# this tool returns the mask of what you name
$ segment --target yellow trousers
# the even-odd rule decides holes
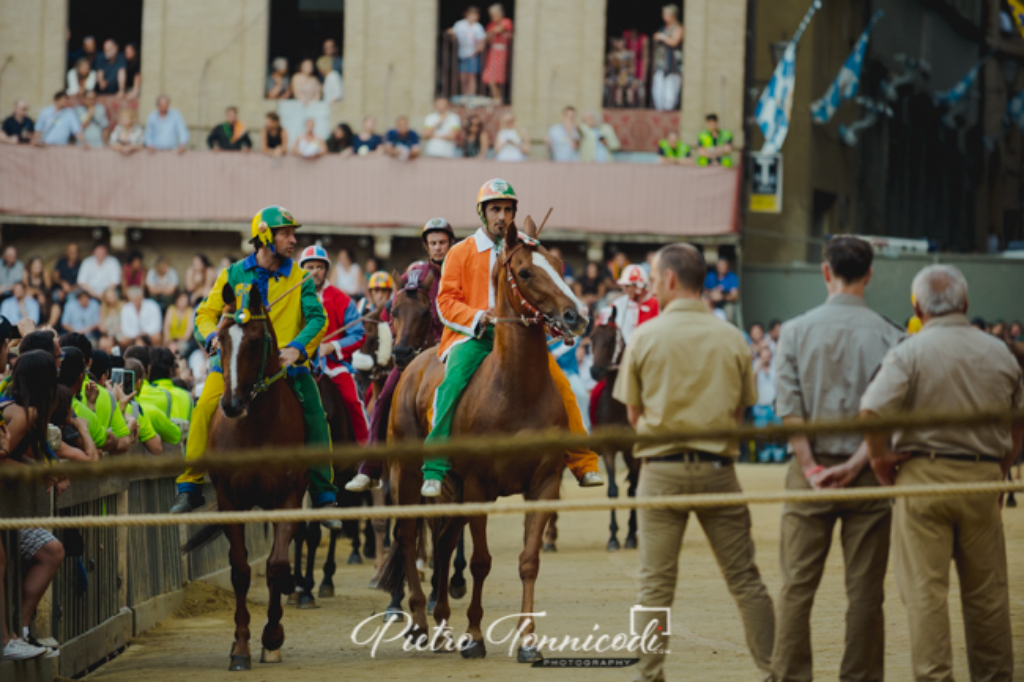
[[[210,425],[224,391],[223,373],[210,371],[207,376],[202,393],[193,410],[191,422],[186,447],[186,462],[192,461],[202,456],[207,448]],[[177,480],[178,484],[186,483],[203,484],[205,472],[187,467],[185,471]]]
[[[569,432],[580,435],[584,435],[588,433],[583,421],[582,413],[568,379],[552,354],[548,353],[550,373],[563,402],[568,418]],[[597,453],[587,449],[568,450],[565,457],[567,467],[577,479],[581,479],[587,472],[599,472]]]

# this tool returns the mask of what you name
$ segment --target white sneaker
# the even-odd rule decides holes
[[[579,482],[579,487],[596,487],[604,485],[605,481],[599,472],[587,472]]]
[[[424,497],[437,497],[441,495],[442,487],[442,482],[435,480],[425,480],[421,488],[421,495]]]
[[[352,492],[362,492],[368,490],[374,490],[379,489],[382,485],[380,479],[373,479],[366,475],[359,473],[345,485],[345,489]]]
[[[50,650],[45,647],[40,647],[34,646],[18,638],[13,638],[3,647],[2,660],[27,660],[50,654]]]

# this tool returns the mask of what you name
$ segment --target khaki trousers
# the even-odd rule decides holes
[[[970,677],[973,682],[1010,682],[1013,678],[1013,647],[1010,622],[1006,554],[1000,506],[996,494],[897,499],[894,512],[893,553],[895,575],[899,592],[908,612],[913,674],[917,682],[953,681],[948,604],[950,562],[955,562],[959,578]],[[895,485],[904,485],[986,481],[1001,481],[1000,465],[945,459],[914,458],[900,465]]]
[[[730,591],[737,603],[743,623],[748,646],[764,680],[770,677],[770,659],[774,636],[775,620],[772,602],[754,560],[755,550],[750,531],[751,525],[749,510],[745,505],[693,510],[704,530]],[[663,632],[671,632],[665,617],[674,600],[681,546],[690,511],[685,509],[651,509],[638,511],[640,579],[638,606],[666,611],[638,612],[634,620],[637,633],[643,632],[649,620],[657,620]],[[742,492],[733,466],[719,467],[712,463],[693,463],[645,461],[639,478],[638,497],[685,494]],[[636,681],[641,682],[659,682],[665,679],[663,670],[665,654],[640,652]],[[668,649],[668,636],[662,638],[662,649]]]
[[[845,650],[839,672],[841,682],[874,682],[884,679],[884,642],[883,585],[890,547],[891,501],[838,502],[821,502],[784,505],[781,523],[780,566],[783,585],[777,600],[775,645],[772,656],[772,669],[778,682],[809,682],[813,679],[810,616],[815,594],[823,574],[837,521],[841,521],[840,537],[845,561],[845,580],[848,603],[846,617]],[[811,488],[795,458],[787,474],[787,490],[807,490]],[[878,486],[878,481],[869,465],[849,487]],[[847,458],[822,455],[815,458],[826,467],[842,463]]]

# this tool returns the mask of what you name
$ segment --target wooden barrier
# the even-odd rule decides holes
[[[125,646],[131,638],[159,624],[182,605],[186,582],[212,579],[223,585],[229,569],[227,540],[222,538],[183,558],[179,547],[194,529],[185,526],[167,527],[67,529],[54,533],[65,547],[66,558],[36,613],[32,629],[38,638],[53,637],[60,643],[61,655],[56,659],[35,659],[27,662],[0,662],[0,680],[52,682],[54,675],[74,677],[99,664]],[[140,477],[74,482],[64,494],[54,499],[41,486],[0,484],[0,517],[119,515],[165,512],[170,506],[176,491],[173,477]],[[17,533],[0,534],[7,559],[4,581],[4,610],[0,615],[12,633],[20,633],[19,617],[21,584],[27,564],[19,558]],[[268,554],[274,538],[269,524],[252,524],[246,527],[247,546],[251,563],[262,562]],[[216,499],[213,487],[207,484],[205,492],[208,500]],[[143,454],[142,448],[134,449],[131,454]],[[179,451],[164,456],[181,456]]]

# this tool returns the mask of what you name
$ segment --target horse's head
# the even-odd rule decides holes
[[[353,354],[352,363],[354,368],[372,382],[389,366],[392,356],[393,340],[390,328],[387,324],[380,321],[381,312],[379,308],[364,316],[365,340],[360,350]]]
[[[495,273],[507,300],[516,314],[527,320],[544,324],[554,333],[568,337],[581,335],[585,330],[589,320],[588,309],[577,297],[561,276],[562,263],[545,249],[537,238],[538,230],[528,215],[521,233],[512,223],[505,229],[504,252],[499,262],[502,270]]]
[[[615,322],[617,309],[613,306],[607,309],[607,316],[599,318],[590,335],[592,351],[591,377],[596,381],[600,381],[605,378],[609,370],[617,369],[621,361],[624,348],[624,343],[621,331]]]
[[[271,324],[260,295],[254,288],[238,298],[230,285],[225,283],[222,293],[225,306],[217,332],[220,345],[220,351],[224,382],[224,392],[220,402],[223,412],[230,418],[237,418],[245,414],[251,401],[259,391],[261,384],[271,374],[279,371],[278,349]]]
[[[441,273],[436,265],[428,262],[415,265],[407,271],[400,281],[400,287],[394,296],[391,311],[393,322],[394,342],[394,356],[397,368],[404,369],[424,349],[436,343],[441,324],[430,292],[436,288]]]

